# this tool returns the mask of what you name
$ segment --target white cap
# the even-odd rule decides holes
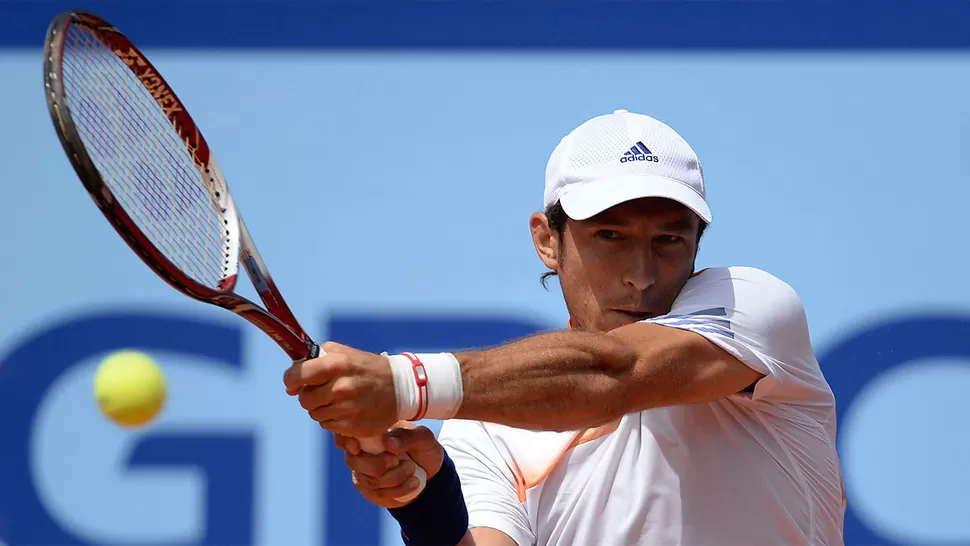
[[[568,217],[577,220],[584,220],[620,203],[644,197],[660,197],[674,200],[693,210],[708,224],[713,217],[707,203],[702,167],[698,158],[686,141],[667,125],[646,115],[617,110],[613,114],[598,116],[582,124],[562,139],[552,154],[547,165],[544,201],[546,208],[559,201]]]

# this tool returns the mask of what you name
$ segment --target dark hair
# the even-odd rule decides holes
[[[562,252],[563,236],[567,218],[568,218],[559,201],[557,201],[545,209],[544,213],[550,227],[558,233],[559,251],[558,256],[562,257]],[[557,275],[556,271],[549,271],[540,276],[540,281],[544,288],[548,288],[547,283],[548,279]],[[701,239],[707,227],[707,223],[701,221],[699,227],[697,235],[697,244],[699,245]]]

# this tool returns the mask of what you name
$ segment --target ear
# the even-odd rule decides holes
[[[545,266],[552,271],[558,271],[559,265],[559,251],[560,245],[558,233],[550,226],[546,217],[542,212],[535,212],[530,218],[530,227],[535,248],[540,258]]]

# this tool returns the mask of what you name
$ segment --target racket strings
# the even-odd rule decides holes
[[[205,221],[206,211],[186,198],[186,175],[191,177],[193,171],[177,173],[182,176],[165,176],[172,173],[161,173],[144,159],[146,154],[153,157],[152,161],[184,166],[185,158],[180,162],[171,146],[166,146],[156,138],[151,138],[153,132],[164,135],[164,126],[153,131],[145,119],[152,120],[152,110],[145,111],[144,104],[133,104],[125,99],[124,92],[133,93],[140,91],[137,81],[132,77],[127,80],[127,89],[119,89],[118,83],[124,84],[126,80],[111,79],[106,82],[117,98],[114,104],[122,110],[107,110],[115,115],[105,115],[105,108],[93,108],[87,111],[95,114],[92,124],[83,124],[99,130],[107,125],[103,121],[110,120],[113,138],[106,138],[103,132],[99,131],[100,141],[109,159],[119,160],[123,171],[124,179],[112,175],[113,181],[124,180],[127,184],[109,184],[116,191],[120,188],[129,202],[139,201],[133,210],[149,214],[136,214],[146,235],[154,236],[154,243],[184,270],[208,284],[221,273],[213,269],[211,261],[191,259],[206,254],[206,244],[177,222],[172,222],[173,218],[186,220],[189,226]],[[124,144],[142,144],[138,154],[118,154],[118,136],[126,137]],[[85,40],[85,46],[106,49],[89,32],[78,31]],[[82,60],[111,61],[111,52],[105,51],[108,55],[88,55]],[[106,98],[102,92],[101,100],[89,101],[90,105],[97,107]],[[119,122],[129,122],[129,127],[120,126]],[[75,68],[85,69],[84,64],[79,63]],[[133,107],[143,106],[137,113]],[[205,233],[211,242],[212,233]],[[125,206],[130,213],[133,207]],[[88,54],[92,49],[82,49]]]
[[[109,188],[138,227],[169,260],[197,282],[209,287],[217,287],[226,274],[227,249],[223,215],[219,206],[206,187],[203,176],[181,138],[151,94],[118,56],[89,30],[71,25],[66,33],[62,65],[65,94],[80,136],[89,155]]]

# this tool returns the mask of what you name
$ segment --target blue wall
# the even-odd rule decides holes
[[[438,350],[493,343],[539,329],[561,327],[567,319],[558,294],[541,290],[526,219],[540,204],[545,160],[560,137],[590,116],[622,108],[648,113],[671,124],[691,142],[705,163],[715,221],[702,246],[699,266],[739,264],[763,267],[790,282],[805,299],[817,352],[839,400],[841,451],[850,506],[846,528],[849,545],[970,542],[970,524],[964,514],[970,495],[969,446],[961,423],[970,410],[970,295],[960,272],[970,266],[965,218],[970,114],[970,2],[618,2],[533,0],[522,2],[279,2],[211,0],[192,2],[79,2],[113,21],[145,50],[182,98],[216,152],[261,251],[293,307],[315,335],[378,350]],[[0,1],[0,13],[14,21],[0,37],[0,150],[4,150],[0,207],[0,274],[8,311],[0,322],[0,541],[11,545],[88,543],[329,544],[394,544],[394,524],[354,493],[329,437],[313,426],[280,386],[286,356],[243,320],[180,297],[143,267],[89,202],[57,143],[42,95],[40,48],[47,23],[65,3]],[[100,418],[91,393],[92,372],[102,354],[125,345],[148,350],[165,366],[172,397],[156,427],[123,433]]]

